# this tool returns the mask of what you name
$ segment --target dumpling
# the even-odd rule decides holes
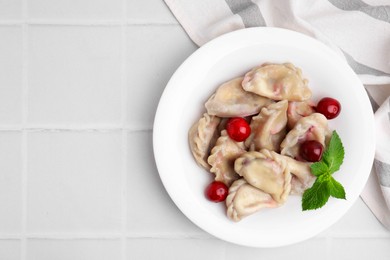
[[[299,120],[303,117],[304,117],[308,116],[316,112],[315,111],[314,105],[312,102],[308,101],[304,101],[300,102],[296,101],[290,101],[288,105],[287,115],[288,119],[288,124],[287,124],[289,129],[292,129]]]
[[[265,64],[259,67],[254,68],[246,74],[242,82],[242,86],[244,90],[275,100],[303,101],[309,99],[312,94],[308,86],[308,81],[302,77],[302,73],[301,70],[290,63],[286,63],[282,64]]]
[[[328,127],[328,122],[325,116],[319,113],[314,113],[306,117],[301,118],[295,125],[293,129],[290,130],[281,144],[281,154],[289,156],[298,160],[303,160],[300,157],[299,152],[300,144],[306,141],[311,140],[315,140],[321,143],[325,148],[326,140],[330,135],[330,131]]]
[[[237,142],[231,139],[228,135],[226,130],[223,130],[220,137],[217,140],[216,144],[214,148],[212,148],[210,156],[208,158],[208,163],[212,166],[210,171],[216,175],[215,178],[216,181],[220,181],[224,183],[228,186],[230,186],[232,182],[239,178],[238,174],[234,171],[234,161],[241,155],[246,152],[244,142]]]
[[[235,171],[241,176],[250,184],[266,193],[270,194],[275,201],[280,205],[285,202],[291,189],[291,177],[290,171],[286,162],[282,157],[273,155],[277,153],[264,149],[262,152],[253,151],[245,153],[242,155],[235,161],[234,166]]]
[[[241,178],[232,183],[229,189],[229,193],[226,199],[227,212],[227,216],[234,221],[239,221],[243,218],[256,212],[264,208],[273,208],[278,207],[278,203],[271,197],[271,195],[260,190],[247,183],[245,179]]]
[[[216,116],[211,116],[205,113],[202,118],[191,127],[188,135],[190,148],[193,155],[197,163],[201,166],[207,170],[209,170],[210,166],[207,162],[208,157],[219,135],[218,127],[222,119]]]
[[[284,158],[289,166],[289,169],[292,175],[291,184],[291,189],[290,194],[293,195],[302,195],[306,189],[310,188],[313,184],[316,178],[311,172],[311,171],[310,167],[311,163],[299,161],[287,156],[280,155]]]
[[[287,115],[288,101],[284,100],[276,103],[271,104],[266,107],[263,107],[258,115],[253,117],[250,125],[251,129],[251,133],[245,142],[246,146],[253,150],[259,150],[264,148],[270,150],[279,152],[280,144],[286,135]]]
[[[229,81],[221,85],[217,90],[208,100],[205,104],[206,109],[208,114],[217,116],[222,117],[243,117],[259,113],[259,110],[263,107],[273,102],[269,99],[246,91],[242,88],[241,83],[244,77],[240,77]]]
[[[291,181],[291,187],[290,194],[294,195],[298,195],[302,194],[308,188],[312,186],[316,178],[311,172],[310,165],[312,164],[307,162],[298,161],[288,156],[283,155],[270,151],[266,149],[263,149],[259,152],[265,156],[265,157],[273,160],[276,159],[280,161],[285,161],[292,176]]]

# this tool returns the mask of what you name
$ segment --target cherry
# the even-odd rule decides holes
[[[244,118],[240,117],[235,117],[229,119],[226,125],[226,129],[229,136],[229,137],[235,141],[240,142],[244,141],[250,135],[251,129],[248,123]]]
[[[322,98],[318,103],[316,109],[316,111],[322,114],[328,119],[332,119],[338,116],[341,110],[341,106],[339,102],[335,99],[328,97],[324,97],[326,98]]]
[[[212,181],[207,187],[205,191],[206,196],[210,201],[217,202],[221,202],[225,200],[228,194],[228,188],[223,182],[217,181]]]
[[[311,141],[306,141],[301,144],[300,149],[300,154],[304,160],[311,162],[317,162],[321,160],[323,151],[324,149],[323,145],[319,142],[314,140],[309,140]]]

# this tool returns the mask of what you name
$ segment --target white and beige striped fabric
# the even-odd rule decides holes
[[[377,129],[377,146],[374,170],[370,177],[366,187],[361,196],[366,203],[383,225],[390,229],[390,100],[386,97],[390,96],[390,0],[244,0],[164,0],[172,12],[193,41],[200,46],[219,35],[232,31],[248,27],[262,26],[286,28],[303,33],[319,40],[326,44],[346,60],[365,85],[374,109]]]

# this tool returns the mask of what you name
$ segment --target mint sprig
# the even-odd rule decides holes
[[[340,169],[344,158],[344,148],[340,138],[336,131],[333,131],[328,147],[324,152],[320,161],[312,164],[311,167],[311,171],[317,178],[311,188],[307,189],[304,193],[302,199],[302,211],[317,209],[323,207],[327,202],[330,196],[339,199],[346,199],[345,191],[343,186],[333,178],[332,174]]]

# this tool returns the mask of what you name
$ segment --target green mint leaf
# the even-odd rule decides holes
[[[329,169],[327,164],[325,162],[321,161],[317,162],[316,162],[310,165],[311,171],[312,174],[318,177],[319,176],[325,173],[329,173]]]
[[[332,134],[329,144],[322,157],[322,161],[328,166],[329,171],[331,174],[339,170],[340,167],[343,162],[344,156],[344,148],[340,138],[336,131],[333,131]]]
[[[312,187],[306,190],[303,195],[302,198],[302,209],[303,211],[307,210],[311,210],[320,208],[325,205],[328,200],[330,196],[330,190],[329,181],[322,181],[322,178],[317,178]]]
[[[346,199],[346,194],[343,186],[332,177],[331,177],[329,181],[330,193],[331,196],[340,199]]]
[[[326,150],[324,152],[321,160],[310,165],[312,174],[317,177],[312,187],[305,191],[302,197],[302,211],[311,210],[320,208],[326,204],[330,196],[340,199],[346,199],[344,187],[332,177],[333,173],[339,170],[344,158],[344,148],[340,138],[336,131],[332,131],[332,135]]]
[[[330,173],[323,173],[323,174],[317,177],[317,180],[320,182],[329,182],[332,177]]]

